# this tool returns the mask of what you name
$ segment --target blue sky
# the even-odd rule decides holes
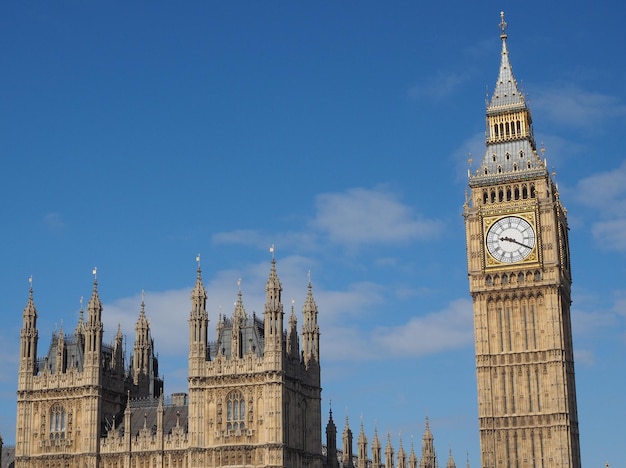
[[[273,243],[287,310],[293,298],[300,322],[309,269],[320,313],[324,425],[330,399],[341,430],[346,411],[356,432],[361,417],[370,441],[374,430],[409,449],[412,435],[419,449],[425,415],[429,416],[439,456],[445,461],[450,446],[460,466],[468,454],[472,466],[479,466],[479,456],[471,305],[467,284],[462,207],[467,180],[468,155],[478,161],[484,152],[485,93],[494,89],[500,61],[499,12],[505,9],[513,70],[531,105],[537,144],[543,144],[569,215],[574,285],[572,314],[583,466],[626,466],[622,424],[626,413],[626,159],[623,138],[626,127],[626,62],[624,53],[626,9],[621,2],[569,2],[566,9],[550,2],[319,2],[99,2],[4,2],[0,16],[0,105],[1,209],[0,308],[5,323],[0,330],[0,431],[6,444],[13,444],[19,334],[31,274],[39,316],[40,354],[46,353],[54,329],[74,330],[81,296],[89,297],[96,265],[107,342],[121,323],[130,351],[143,290],[167,394],[186,389],[188,297],[195,278],[197,252],[201,253],[212,331],[220,310],[232,315],[240,277],[246,311],[261,314]]]

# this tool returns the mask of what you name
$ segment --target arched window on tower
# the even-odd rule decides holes
[[[231,431],[244,430],[245,428],[245,400],[239,391],[232,391],[227,397],[227,430]]]
[[[63,406],[59,404],[54,404],[50,410],[50,439],[64,439],[66,432],[66,419],[67,417],[66,412]]]

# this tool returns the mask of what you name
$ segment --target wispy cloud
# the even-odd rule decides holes
[[[599,247],[606,250],[626,252],[626,246],[623,240],[626,238],[626,159],[620,166],[613,170],[594,174],[578,182],[575,191],[575,195],[580,203],[593,209],[595,213],[601,218],[592,224],[591,231]]]
[[[391,357],[414,358],[469,346],[473,342],[472,305],[469,299],[458,299],[450,302],[445,309],[421,315],[416,311],[414,315],[408,322],[388,327],[378,327],[367,331],[361,330],[357,327],[349,327],[333,328],[327,331],[325,335],[331,335],[325,342],[326,348],[324,352],[329,360],[372,360],[387,359]]]
[[[579,128],[590,128],[607,119],[626,117],[626,106],[618,97],[600,93],[587,91],[572,85],[544,89],[532,95],[532,106],[534,110],[540,110],[557,123]]]
[[[382,190],[374,190],[359,188],[354,188],[342,193],[331,193],[321,194],[316,197],[316,216],[311,222],[311,226],[320,232],[332,242],[347,245],[352,247],[367,244],[404,242],[429,239],[438,234],[442,228],[442,223],[437,220],[425,219],[418,215],[408,206],[400,202],[396,195]]]
[[[416,357],[466,346],[473,343],[473,320],[472,304],[469,299],[458,299],[451,302],[446,309],[421,316],[417,315],[407,323],[394,327],[382,327],[374,330],[374,341],[380,345],[383,355]]]

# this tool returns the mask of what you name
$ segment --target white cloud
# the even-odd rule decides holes
[[[446,309],[423,316],[416,316],[407,323],[396,327],[382,327],[373,331],[373,340],[379,344],[384,356],[397,356],[416,357],[470,345],[473,341],[473,313],[472,304],[469,299],[458,299],[451,302]]]
[[[626,244],[624,240],[626,239],[626,218],[607,221],[602,221],[594,223],[592,227],[592,233],[595,240],[599,247],[604,250],[609,250],[613,251],[626,252]]]
[[[614,170],[597,173],[585,178],[578,182],[576,192],[578,198],[580,202],[590,207],[598,209],[602,211],[615,211],[615,206],[623,208],[626,201],[626,159],[619,167]],[[620,214],[625,213],[625,211],[618,211],[614,214]]]
[[[624,242],[626,235],[626,160],[620,166],[613,170],[598,173],[583,179],[576,184],[575,193],[578,201],[594,210],[594,214],[598,214],[601,219],[592,223],[591,232],[599,247],[606,250],[626,252],[626,246]]]
[[[316,215],[311,224],[314,228],[325,234],[332,242],[347,245],[352,247],[365,244],[403,242],[432,238],[441,231],[442,225],[440,221],[424,219],[414,213],[410,207],[401,203],[394,194],[381,190],[372,190],[360,188],[355,188],[343,193],[329,193],[321,194],[316,197]]]
[[[555,88],[545,89],[533,95],[532,106],[534,110],[540,110],[556,122],[580,128],[590,128],[607,119],[626,116],[626,106],[616,97],[595,92],[589,92],[574,86],[562,86]]]
[[[347,361],[352,360],[380,360],[392,357],[407,358],[414,358],[469,346],[473,341],[473,321],[472,302],[467,299],[458,299],[453,301],[443,310],[411,318],[407,323],[390,327],[380,327],[370,330],[362,330],[357,327],[332,328],[323,334],[322,351],[327,359]]]

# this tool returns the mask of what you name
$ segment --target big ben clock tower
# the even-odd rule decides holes
[[[570,312],[571,275],[569,258],[567,214],[559,199],[558,188],[537,152],[532,129],[531,113],[512,73],[507,46],[506,24],[501,13],[502,54],[499,74],[495,89],[487,106],[486,151],[480,165],[469,174],[469,193],[464,207],[469,283],[473,303],[482,468],[510,467],[580,467],[580,455]]]

